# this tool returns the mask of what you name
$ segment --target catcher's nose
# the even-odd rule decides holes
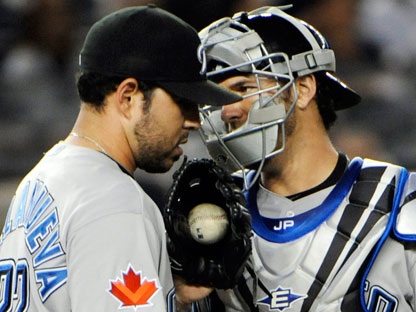
[[[244,124],[247,119],[247,113],[239,103],[235,103],[233,104],[225,105],[222,107],[221,114],[221,119],[226,123],[230,125],[232,129],[235,129],[239,127]]]

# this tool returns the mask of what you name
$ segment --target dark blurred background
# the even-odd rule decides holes
[[[416,35],[416,0],[295,0],[291,1],[239,0],[156,0],[152,2],[182,18],[199,30],[215,20],[239,11],[247,11],[266,5],[294,4],[288,12],[310,23],[321,31],[335,51],[337,59],[337,74],[363,97],[362,104],[351,109],[339,112],[338,122],[330,132],[338,148],[353,157],[357,155],[398,163],[411,169],[416,168],[416,128],[414,124],[416,113]],[[0,207],[0,228],[18,182],[36,163],[49,148],[69,133],[77,115],[80,102],[76,92],[74,76],[77,69],[78,55],[84,36],[93,22],[114,10],[129,6],[146,4],[150,1],[126,0],[0,0]],[[166,174],[150,175],[140,171],[135,172],[137,179],[159,205],[164,205],[164,196],[171,182],[171,175],[179,163]],[[198,133],[194,133],[184,149],[188,157],[208,157]]]

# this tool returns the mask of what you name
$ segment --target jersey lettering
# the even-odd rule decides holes
[[[17,206],[14,215],[8,215],[5,224],[0,241],[0,246],[10,233],[20,228],[24,228],[26,235],[26,245],[28,250],[33,257],[32,263],[36,282],[40,284],[38,291],[42,302],[46,301],[48,297],[60,287],[66,283],[67,279],[67,267],[47,267],[47,262],[64,255],[64,251],[60,243],[59,236],[59,220],[58,211],[56,207],[52,209],[53,198],[42,181],[37,180],[33,183],[29,182],[25,185],[20,196],[13,199],[12,204]],[[27,299],[28,271],[28,267],[26,262],[22,266],[23,260],[19,260],[18,266],[11,265],[8,261],[0,263],[0,267],[2,298],[0,305],[0,311],[8,311],[14,301],[18,300],[19,303],[13,307],[12,311],[23,311],[28,303]],[[46,264],[40,269],[37,268],[42,264]],[[13,287],[10,291],[8,286]]]
[[[13,260],[5,260],[0,262],[0,311],[14,311],[18,312],[25,311],[28,305],[29,301],[28,276],[28,267],[25,260],[19,260],[16,266]]]
[[[264,304],[269,305],[270,309],[270,310],[283,311],[288,308],[290,308],[293,302],[303,299],[307,297],[306,295],[299,295],[294,293],[293,294],[291,289],[290,288],[286,288],[278,287],[277,289],[271,292],[272,297],[267,297],[260,300],[258,304]]]
[[[64,268],[58,268],[43,270],[37,270],[35,273],[36,281],[41,284],[39,291],[40,297],[41,295],[42,302],[45,302],[48,297],[60,287],[66,283],[67,277],[67,271],[66,267]]]
[[[277,225],[274,225],[273,229],[276,231],[285,230],[288,228],[293,227],[295,224],[294,220],[288,219],[290,220],[279,220],[279,221]]]
[[[18,262],[16,270],[16,286],[15,297],[19,298],[19,300],[17,306],[16,311],[25,311],[27,306],[28,306],[29,300],[29,294],[28,271],[28,267],[26,261],[22,260]]]
[[[34,267],[36,267],[41,264],[51,259],[59,256],[63,254],[63,251],[58,241],[58,232],[56,231],[52,232],[56,227],[58,223],[58,218],[56,209],[47,217],[35,228],[27,235],[26,241],[29,249],[32,254],[36,252],[39,248],[40,249],[39,253],[34,257],[33,263]],[[46,242],[42,248],[39,243],[39,239]]]
[[[367,307],[369,312],[393,312],[397,311],[398,304],[398,300],[392,295],[382,288],[376,285],[370,288],[369,293],[369,298]],[[366,291],[368,288],[368,280],[366,283]]]
[[[28,200],[26,216],[27,221],[26,224],[26,229],[30,229],[34,223],[38,220],[47,208],[49,208],[53,201],[52,197],[49,193],[46,187],[41,181],[36,181],[31,197]]]
[[[30,181],[25,185],[20,198],[19,199],[13,198],[11,206],[18,200],[17,204],[17,209],[13,217],[9,214],[12,209],[10,209],[4,226],[0,243],[1,244],[8,235],[19,227],[25,226],[25,227],[28,232],[35,223],[51,205],[53,201],[52,197],[47,190],[47,189],[41,181],[36,181],[34,186],[32,192],[29,192],[30,186]]]
[[[0,310],[3,311],[8,311],[11,306],[12,300],[12,296],[13,276],[14,272],[13,267],[14,267],[14,263],[6,260],[0,263],[0,277],[1,293]]]
[[[18,208],[14,218],[13,223],[11,227],[11,231],[13,231],[17,228],[24,225],[24,219],[25,203],[23,199],[18,205]],[[26,185],[23,191],[23,198],[26,198],[27,195],[28,185]]]

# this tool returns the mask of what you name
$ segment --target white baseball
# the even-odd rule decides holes
[[[188,218],[188,222],[191,234],[194,239],[198,242],[202,244],[213,244],[219,241],[224,237],[227,232],[229,222],[225,211],[220,207],[211,203],[203,203],[194,207],[190,212]]]

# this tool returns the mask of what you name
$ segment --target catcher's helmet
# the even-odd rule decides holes
[[[219,163],[233,171],[242,170],[253,164],[261,163],[266,159],[281,152],[284,148],[285,142],[284,122],[292,111],[297,100],[297,94],[294,82],[296,77],[320,72],[321,81],[325,84],[334,102],[334,109],[342,109],[356,104],[360,101],[360,97],[332,74],[335,70],[335,56],[324,37],[309,24],[282,11],[283,7],[263,7],[253,11],[238,13],[231,18],[224,18],[213,23],[199,32],[201,43],[199,50],[199,55],[206,65],[205,70],[209,79],[220,81],[232,76],[244,74],[253,74],[257,81],[258,90],[243,97],[258,95],[257,101],[253,104],[245,124],[237,130],[229,131],[221,120],[220,111],[212,106],[205,106],[200,109],[202,124],[200,132],[211,156]],[[293,100],[286,108],[280,97],[283,91],[292,90]],[[273,88],[261,89],[260,76],[276,80]]]

